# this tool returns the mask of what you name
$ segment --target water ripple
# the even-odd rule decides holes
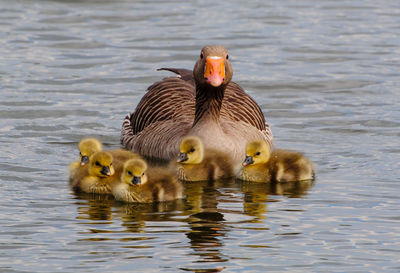
[[[272,3],[261,1],[227,3],[204,1],[198,3],[169,1],[57,1],[5,2],[0,9],[0,61],[1,100],[0,105],[0,224],[0,272],[74,272],[78,271],[147,272],[257,272],[276,271],[305,272],[398,272],[399,234],[399,150],[398,146],[399,130],[399,7],[396,1],[376,2],[306,1]],[[155,70],[164,66],[192,68],[202,46],[216,43],[226,45],[230,51],[235,81],[241,84],[259,103],[271,126],[277,147],[303,151],[316,164],[316,182],[289,184],[252,184],[232,180],[185,185],[186,200],[163,204],[141,205],[122,204],[106,196],[74,195],[68,187],[68,164],[77,158],[77,143],[83,137],[90,135],[100,138],[107,148],[119,148],[119,132],[124,116],[132,111],[151,83],[172,74]]]

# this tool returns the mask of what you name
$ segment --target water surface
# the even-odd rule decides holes
[[[4,1],[0,2],[0,256],[0,272],[283,272],[399,272],[400,239],[399,157],[400,115],[399,109],[400,85],[400,4],[396,1],[262,1],[221,3],[213,1],[180,2],[176,1]],[[274,133],[276,146],[303,151],[317,166],[317,178],[313,184],[279,185],[239,183],[233,180],[186,185],[186,200],[166,204],[144,205],[125,205],[106,198],[73,194],[68,187],[68,164],[77,158],[77,144],[83,136],[96,136],[109,148],[118,148],[121,124],[126,114],[134,109],[149,84],[171,74],[155,71],[161,67],[192,68],[202,46],[207,44],[223,44],[229,49],[236,81],[259,103]]]

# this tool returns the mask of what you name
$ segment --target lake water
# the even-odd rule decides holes
[[[306,1],[196,1],[55,1],[0,1],[0,272],[315,272],[400,272],[400,2],[396,0],[380,1]],[[125,205],[106,198],[74,195],[68,187],[68,164],[78,157],[77,144],[83,136],[96,136],[109,148],[119,147],[120,128],[125,115],[133,110],[149,85],[171,74],[155,70],[161,67],[192,68],[201,48],[207,44],[223,44],[229,49],[234,71],[234,80],[247,90],[261,106],[274,134],[276,147],[302,150],[317,166],[317,178],[313,184],[276,185],[239,183],[233,180],[186,185],[186,199],[181,202],[151,205]]]

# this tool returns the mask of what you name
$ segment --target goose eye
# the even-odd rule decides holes
[[[97,161],[95,162],[96,166],[101,166],[101,164]]]
[[[258,152],[255,154],[256,156],[260,155],[260,152]]]
[[[126,172],[128,173],[128,175],[132,176],[133,175],[131,171]]]
[[[203,52],[201,52],[200,57],[202,60],[204,57]]]
[[[192,147],[189,151],[190,153],[195,151],[194,147],[193,149]]]

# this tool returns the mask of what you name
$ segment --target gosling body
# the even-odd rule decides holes
[[[117,201],[118,200],[130,203],[146,203],[170,201],[183,198],[183,186],[170,171],[159,167],[150,169],[145,161],[141,159],[131,159],[126,162],[121,177],[121,182],[112,188],[112,193]]]
[[[112,155],[108,152],[100,151],[102,152],[97,152],[92,155],[91,156],[88,164],[84,166],[79,171],[72,182],[71,187],[75,192],[80,192],[100,194],[111,194],[111,189],[113,185],[119,182],[121,173],[123,168],[122,162],[117,161],[113,161]]]
[[[309,180],[314,179],[315,172],[314,167],[311,161],[301,153],[294,151],[278,149],[271,152],[268,145],[263,140],[257,140],[248,143],[246,147],[246,157],[243,163],[242,169],[238,172],[237,177],[242,180],[256,182],[291,182]]]
[[[233,165],[231,158],[223,152],[211,149],[204,149],[202,142],[197,136],[190,136],[183,139],[180,145],[180,152],[176,161],[171,163],[171,168],[175,170],[179,180],[186,181],[197,181],[214,180],[228,178],[234,176]]]
[[[103,145],[98,139],[94,138],[85,138],[80,141],[78,145],[79,152],[79,160],[72,162],[69,167],[70,179],[70,185],[74,184],[74,180],[76,183],[76,177],[80,177],[87,174],[87,165],[91,156],[92,155],[97,152],[103,151]],[[140,158],[140,156],[128,150],[122,149],[115,149],[106,151],[111,154],[113,158],[113,161],[119,161],[124,162],[129,159],[136,158]]]

